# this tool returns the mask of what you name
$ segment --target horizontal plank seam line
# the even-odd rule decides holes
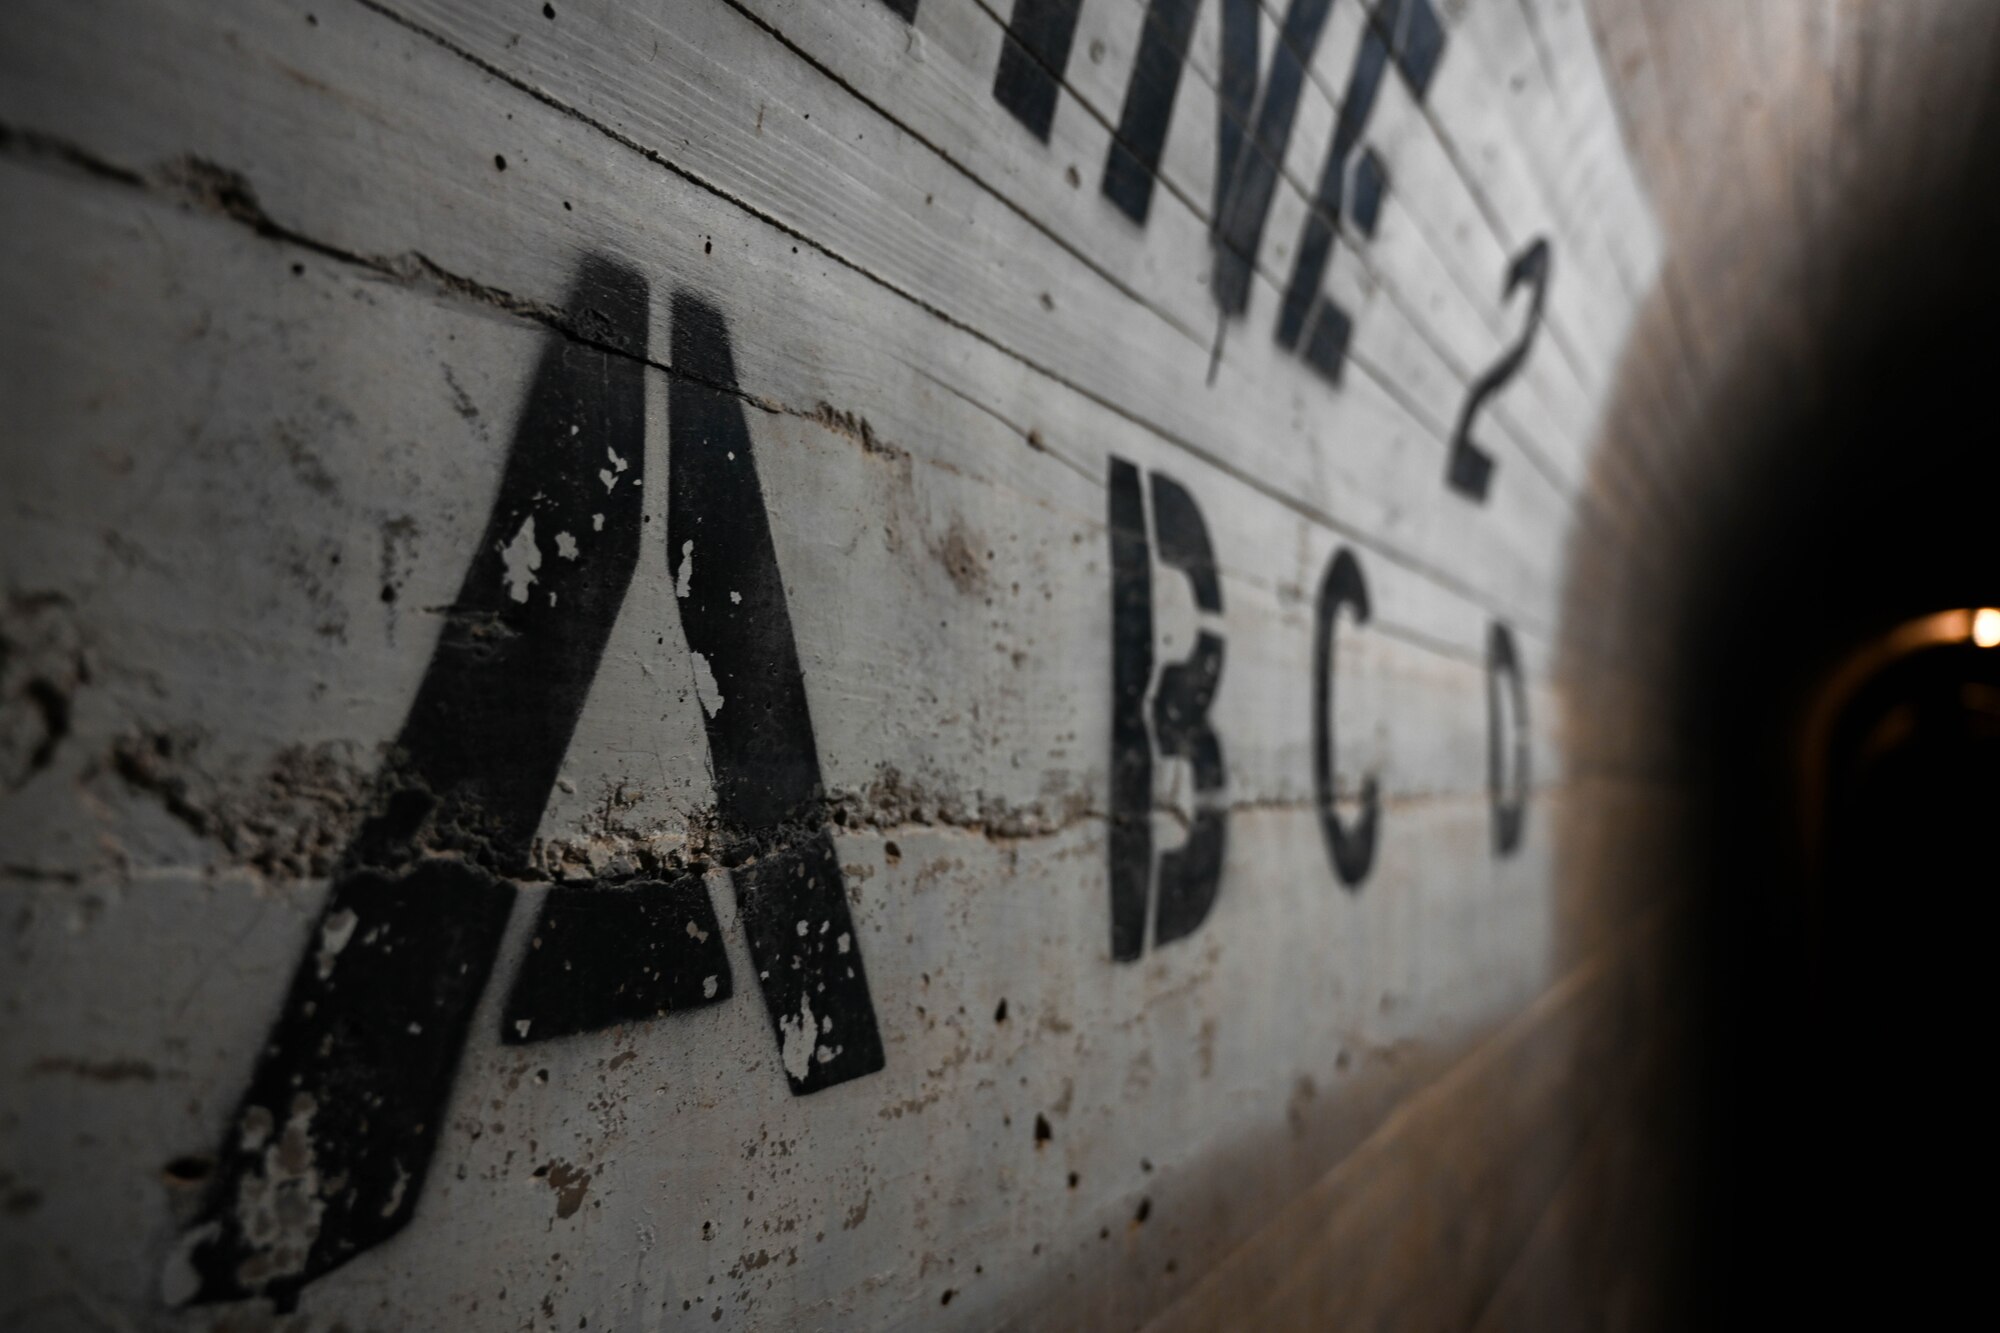
[[[287,226],[266,214],[244,178],[222,165],[200,160],[198,164],[244,186],[240,196],[225,203],[188,199],[184,193],[62,137],[32,128],[0,122],[0,158],[28,166],[51,157],[88,176],[162,198],[179,197],[204,215],[234,222],[262,238],[293,246],[413,290],[424,289],[481,305],[541,326],[571,342],[728,395],[770,416],[787,416],[824,425],[820,412],[771,400],[588,335],[580,329],[565,310],[453,272],[415,249],[391,258],[351,251]],[[950,466],[921,459],[929,466]]]
[[[1578,234],[1571,216],[1556,206],[1557,183],[1549,178],[1545,164],[1534,150],[1534,139],[1512,110],[1502,112],[1503,119],[1528,169],[1528,175],[1548,212],[1567,233],[1572,244]],[[1534,46],[1543,84],[1564,128],[1574,129],[1575,125],[1564,105],[1555,81],[1551,59],[1546,50],[1539,25],[1523,6],[1524,25]],[[1609,266],[1608,271],[1615,285],[1611,290],[1631,301],[1638,300],[1635,280],[1620,261],[1615,247],[1607,245],[1604,251]],[[1636,180],[1636,174],[1629,151],[1626,156],[1626,174]],[[1502,97],[1501,105],[1511,108],[1520,105],[1512,99]]]
[[[1547,322],[1551,341],[1559,350],[1579,384],[1596,387],[1600,393],[1603,387],[1597,377],[1584,371],[1582,357],[1572,342],[1570,332],[1563,326],[1552,319]],[[1485,216],[1505,250],[1512,248],[1507,241],[1495,208],[1482,189],[1468,181],[1467,188],[1480,212]],[[1442,150],[1463,178],[1468,174],[1455,146],[1446,140],[1436,118],[1426,106],[1420,112],[1430,124]]]
[[[1706,368],[1705,358],[1683,320],[1673,273],[1674,257],[1669,254],[1663,261],[1657,282],[1667,293],[1669,319],[1678,351],[1680,391],[1686,395],[1686,411],[1698,419],[1704,407],[1703,377],[1699,372]],[[1638,118],[1629,101],[1630,86],[1638,81],[1636,75],[1622,84],[1608,85],[1607,92],[1620,119],[1621,139],[1631,160],[1640,160],[1636,149]],[[1660,45],[1653,19],[1641,5],[1637,10],[1640,45],[1639,67],[1648,81],[1654,82],[1657,94],[1657,51]],[[1664,139],[1675,185],[1688,179],[1679,136],[1668,133]],[[1585,4],[1584,12],[1598,50],[1608,52],[1609,45],[1596,14]],[[1662,183],[1648,180],[1640,182],[1642,195],[1648,195]]]
[[[1368,622],[1371,631],[1431,652],[1435,655],[1473,665],[1483,670],[1487,664],[1485,654],[1476,650],[1463,647],[1401,623],[1392,618],[1377,615]],[[1531,683],[1547,679],[1546,673],[1523,672]],[[1537,636],[1539,642],[1546,646],[1548,641]]]
[[[411,288],[426,285],[449,296],[481,304],[547,328],[572,342],[723,392],[764,413],[818,421],[819,413],[762,399],[735,386],[711,382],[656,359],[586,336],[561,310],[451,272],[419,252],[409,252],[399,260],[352,252],[289,228],[264,214],[249,192],[230,209],[204,208],[205,212],[236,223],[265,238],[290,245]],[[94,178],[152,194],[165,194],[142,174],[61,137],[30,128],[0,123],[0,155],[29,164],[51,157]],[[1458,586],[1365,536],[1306,509],[1303,516],[1409,569],[1491,615],[1500,613],[1472,591]],[[1539,621],[1515,621],[1516,629],[1549,644],[1551,636]],[[1282,502],[1286,497],[1239,473],[1245,484]],[[1200,455],[1191,445],[1180,446]]]
[[[986,0],[970,0],[971,4],[1000,29],[1003,40],[1039,65],[1071,100],[1108,133],[1111,141],[1126,148],[1137,161],[1140,155],[1122,135],[1105,110],[1083,95],[1067,76],[1067,71],[1050,65],[1043,56],[1017,41],[1009,26]],[[1250,124],[1218,98],[1218,107],[1243,133],[1243,147],[1271,164],[1277,177],[1283,179],[1305,200],[1309,212],[1314,210],[1311,196],[1280,160],[1274,162]],[[1184,205],[1215,241],[1214,220],[1202,205],[1172,177],[1164,175],[1156,165],[1146,168],[1146,175]],[[1256,275],[1264,279],[1274,296],[1284,291],[1277,274],[1266,266],[1257,254],[1247,254],[1225,238],[1220,238]],[[1148,4],[1141,19],[1145,25],[1165,31]],[[1189,62],[1185,66],[1213,90],[1213,83]]]
[[[1243,135],[1246,149],[1255,150],[1264,161],[1272,164],[1276,174],[1304,204],[1309,215],[1327,216],[1317,201],[1316,194],[1281,161],[1274,163],[1257,136],[1253,125],[1224,103],[1210,72],[1189,59],[1185,69],[1208,88],[1220,111],[1225,114]],[[1411,325],[1455,371],[1459,369],[1442,347],[1430,335],[1430,330],[1417,317],[1417,306],[1404,298],[1396,283],[1389,282],[1372,258],[1370,248],[1355,231],[1350,217],[1331,218],[1351,254],[1409,318]],[[1441,268],[1477,317],[1494,336],[1504,338],[1507,332],[1505,326],[1487,317],[1481,294],[1473,290],[1453,266],[1443,263],[1442,254],[1430,229],[1414,211],[1409,212],[1413,224],[1431,252],[1438,257]],[[1329,105],[1337,125],[1340,107],[1318,78],[1310,61],[1304,67],[1313,86]],[[1491,216],[1485,218],[1496,242],[1504,251],[1508,248],[1506,238],[1497,229]],[[1170,179],[1155,172],[1154,176],[1177,197],[1186,197]],[[1144,22],[1151,27],[1161,27],[1149,4],[1144,11]],[[1267,273],[1260,263],[1255,269],[1278,289],[1276,275]],[[1587,394],[1589,380],[1573,373],[1577,387]],[[1281,42],[1283,38],[1282,24],[1265,9],[1277,29]],[[1071,93],[1081,104],[1090,105],[1071,87]],[[1286,48],[1297,54],[1296,46],[1287,41]],[[1197,206],[1190,203],[1200,218],[1206,219]],[[1546,318],[1557,318],[1556,313],[1550,310]],[[1375,27],[1372,12],[1367,22]]]
[[[924,368],[904,360],[904,365],[917,375],[995,421],[1019,437],[1031,448],[1042,450],[1095,487],[1103,481],[1095,471],[1040,438],[1037,433],[1021,426],[992,405],[981,401],[958,387],[932,374]]]
[[[1520,150],[1537,193],[1552,216],[1568,222],[1568,216],[1554,206],[1556,183],[1549,179],[1542,163],[1533,149],[1533,141],[1516,112],[1502,111],[1503,122],[1512,132],[1509,136]],[[1545,41],[1538,23],[1521,4],[1523,24],[1535,52],[1540,80],[1566,127],[1572,127],[1555,81],[1552,60],[1545,48]],[[1609,265],[1608,272],[1615,281],[1619,291],[1629,299],[1635,299],[1634,280],[1618,260],[1615,250],[1607,246],[1605,252]],[[1501,105],[1512,108],[1521,105],[1513,99],[1501,98]]]
[[[1158,312],[1162,319],[1206,345],[1206,335],[1189,329],[1169,313],[1157,307],[1034,216],[1006,192],[986,182],[981,175],[860,92],[767,21],[744,9],[740,0],[722,0],[868,108],[916,140],[1108,282],[1123,295]],[[1471,382],[1477,373],[1459,364],[1416,316],[1416,310],[1368,259],[1350,226],[1342,219],[1332,219],[1363,267],[1408,319],[1411,327],[1453,373]],[[1038,53],[1019,43],[1005,22],[982,0],[971,2],[1000,28],[1004,39],[1045,70],[1109,134],[1113,142],[1132,148],[1106,116]],[[1357,354],[1350,354],[1382,388],[1404,406],[1418,423],[1430,426],[1440,439],[1449,439],[1448,428],[1441,427],[1410,405],[1385,375]],[[1176,181],[1151,168],[1147,174],[1186,207],[1191,216],[1212,234],[1213,219]],[[1284,291],[1277,274],[1256,256],[1236,251],[1276,296]],[[1276,170],[1306,200],[1309,211],[1327,217],[1280,162]],[[1526,456],[1533,453],[1524,436],[1514,441]],[[1566,488],[1557,483],[1553,488],[1566,499],[1575,500]],[[1249,146],[1269,160],[1261,144],[1251,142]],[[1510,434],[1522,434],[1510,423]],[[1547,467],[1531,457],[1546,473]],[[1149,9],[1146,22],[1153,22]]]
[[[1489,229],[1504,251],[1512,249],[1500,220],[1448,139],[1427,100],[1418,100],[1415,106],[1487,222]],[[1317,90],[1338,119],[1341,102],[1325,84],[1314,62],[1309,60],[1286,38],[1282,22],[1272,11],[1268,0],[1258,0],[1259,8],[1277,29],[1277,37],[1298,59],[1307,76],[1306,81]],[[1595,377],[1586,374],[1569,344],[1567,332],[1550,319],[1549,328],[1552,340],[1563,349],[1563,354],[1580,386],[1590,386],[1596,383]],[[1366,23],[1380,32],[1373,9],[1367,13]]]
[[[1495,402],[1488,412],[1502,424],[1505,434],[1534,474],[1570,509],[1587,506],[1598,510],[1600,517],[1608,520],[1613,517],[1587,485],[1587,475],[1573,482],[1562,474],[1543,454],[1540,448],[1529,443],[1530,433],[1518,426],[1510,412],[1502,412],[1500,403]],[[1357,349],[1349,349],[1349,358],[1380,384],[1387,395],[1395,401],[1414,419],[1448,441],[1453,437],[1453,427],[1438,421],[1414,395],[1395,382],[1387,372],[1372,365],[1372,358],[1365,356]],[[1449,369],[1458,369],[1445,354],[1434,346]]]
[[[1477,373],[1462,366],[1420,315],[1417,305],[1382,270],[1347,216],[1331,217],[1283,162],[1274,163],[1276,174],[1304,202],[1309,216],[1316,216],[1331,224],[1361,268],[1404,316],[1410,328],[1453,374],[1463,376],[1469,383]],[[1527,459],[1560,498],[1573,507],[1586,504],[1602,509],[1579,479],[1573,483],[1532,439],[1532,435],[1502,403],[1494,403],[1494,415],[1503,423],[1508,441]],[[1440,268],[1477,318],[1493,335],[1504,338],[1506,330],[1487,317],[1484,305],[1455,268],[1443,262],[1432,230],[1412,211],[1412,223],[1428,250],[1439,259]],[[1189,61],[1188,70],[1209,89],[1223,111],[1245,136],[1246,146],[1268,162],[1272,160],[1247,123],[1232,109],[1223,105],[1207,72]],[[1212,228],[1212,218],[1172,179],[1153,167],[1148,174],[1188,208],[1198,221]],[[1243,257],[1238,250],[1239,258],[1247,258],[1253,271],[1269,284],[1274,294],[1282,291],[1277,276],[1256,256]],[[1424,419],[1392,386],[1386,376],[1369,367],[1369,374],[1420,421]],[[1101,124],[1107,123],[1095,106],[1063,78],[1062,87]],[[1149,5],[1142,21],[1149,26],[1160,26]],[[1576,380],[1578,388],[1588,394],[1587,380],[1579,375]],[[985,13],[999,21],[984,4],[974,0]],[[1507,242],[1496,231],[1495,237],[1504,251]],[[1555,311],[1545,313],[1545,321],[1555,319]],[[1123,142],[1114,128],[1112,140]],[[1574,374],[1574,366],[1564,357],[1565,364]],[[1349,353],[1359,362],[1360,354]]]
[[[1197,345],[1206,348],[1206,333],[1183,325],[1177,318],[1156,306],[1033,215],[1007,193],[992,186],[941,146],[879,105],[763,18],[745,8],[739,0],[722,2],[887,123],[896,127],[996,200],[1130,300],[1150,310]]]
[[[1219,107],[1243,133],[1245,147],[1273,165],[1276,174],[1304,204],[1309,217],[1318,217],[1333,227],[1363,271],[1404,316],[1411,329],[1453,374],[1462,377],[1470,384],[1478,372],[1462,366],[1420,315],[1418,308],[1380,268],[1346,216],[1331,216],[1282,161],[1274,162],[1248,123],[1216,95]],[[1530,443],[1531,435],[1508,414],[1502,417],[1509,440],[1549,483],[1552,490],[1571,507],[1588,502],[1578,498],[1582,488],[1569,484],[1567,478],[1559,478],[1554,463],[1541,455],[1540,447]],[[1037,53],[1019,48],[1049,72],[1069,97],[1109,133],[1113,142],[1131,148],[1105,114],[1070,82],[1063,71],[1054,70]],[[1213,235],[1214,219],[1178,182],[1153,166],[1146,173]],[[1505,331],[1486,318],[1484,309],[1456,272],[1441,263],[1451,282],[1489,332],[1504,337]],[[1247,255],[1232,246],[1239,259],[1243,259],[1276,297],[1286,290],[1277,273],[1256,254]],[[1367,372],[1418,421],[1430,424],[1390,382],[1387,376],[1367,365]],[[1004,40],[1019,46],[999,16],[982,0],[972,0],[975,6],[1002,29]],[[1187,68],[1214,94],[1214,85],[1205,72],[1190,62]],[[1160,27],[1150,6],[1145,8],[1142,21],[1149,27]],[[1437,246],[1420,222],[1416,225],[1434,255]],[[968,169],[960,168],[975,180],[980,178]],[[1363,361],[1357,352],[1349,352],[1353,360]],[[725,0],[734,7],[739,0]]]
[[[1542,25],[1527,0],[1518,0],[1517,5],[1530,36],[1545,83],[1557,108],[1566,118],[1568,113],[1556,75],[1553,55],[1548,45],[1548,38],[1542,29]]]
[[[765,19],[743,7],[741,0],[722,1],[887,123],[898,128],[1037,230],[1127,298],[1154,312],[1171,327],[1205,347],[1207,334],[1188,328],[1034,216],[1008,192],[998,188],[912,126],[872,100]],[[1451,372],[1471,383],[1477,373],[1460,365],[1418,316],[1415,308],[1369,259],[1349,225],[1334,219],[1362,267],[1403,314],[1413,330]],[[1582,487],[1569,485],[1509,413],[1503,415],[1497,403],[1494,414],[1501,419],[1509,440],[1546,481],[1556,496],[1572,508],[1592,501],[1580,498]],[[1125,142],[1103,114],[1037,53],[1020,44],[1002,20],[981,0],[972,0],[975,6],[1000,28],[1004,39],[1037,63],[1119,144]],[[1351,352],[1370,378],[1417,421],[1448,443],[1451,433],[1417,410],[1384,373]],[[1212,234],[1212,218],[1173,181],[1153,169],[1148,172]],[[1243,255],[1274,296],[1283,291],[1276,275],[1254,255]],[[1279,173],[1305,197],[1297,182],[1279,165]],[[1309,209],[1326,216],[1308,197]],[[1467,297],[1476,312],[1480,307]],[[1252,144],[1261,155],[1263,146]]]
[[[225,200],[197,199],[171,188],[172,182],[150,178],[63,137],[29,127],[0,123],[0,154],[27,167],[52,157],[93,177],[162,197],[182,196],[180,202],[191,204],[201,213],[233,222],[264,238],[284,243],[412,288],[425,282],[450,294],[547,327],[574,342],[668,372],[672,367],[591,338],[577,329],[559,309],[449,271],[414,249],[396,258],[364,254],[319,239],[283,224],[265,213],[246,177],[220,164],[200,158],[180,158],[175,167],[196,167],[216,174],[241,191]]]
[[[1481,188],[1470,179],[1470,174],[1455,144],[1446,137],[1439,119],[1428,103],[1418,103],[1419,113],[1430,126],[1441,149],[1466,183],[1471,196],[1505,250],[1512,250],[1504,238],[1505,232],[1495,207]],[[1591,386],[1600,394],[1604,387],[1601,378],[1585,371],[1582,358],[1573,341],[1573,334],[1564,324],[1552,319],[1547,321],[1551,342],[1558,347],[1580,385]]]
[[[1376,537],[1367,536],[1349,524],[1226,461],[1213,452],[1072,381],[875,274],[775,218],[720,189],[672,161],[483,60],[374,0],[353,0],[357,4],[436,45],[518,91],[581,123],[790,237],[801,241],[848,269],[894,293],[929,314],[1064,387],[1314,521],[1369,548],[1389,561],[1423,576],[1494,615],[1507,617],[1513,627],[1534,627],[1545,641],[1554,635],[1546,619],[1523,607],[1499,608],[1461,579]],[[739,395],[762,407],[759,399]]]
[[[1095,486],[1100,479],[1085,466],[1047,443],[1039,441],[1027,430],[998,410],[966,394],[956,386],[935,377],[921,367],[910,365],[910,369],[939,388],[993,419],[1028,442],[1030,447],[1041,450]],[[1485,658],[1481,652],[1401,623],[1391,618],[1378,616],[1371,623],[1374,632],[1396,639],[1445,659],[1485,667]],[[1277,585],[1228,563],[1217,566],[1225,577],[1252,584],[1277,595]],[[1522,630],[1522,637],[1530,637],[1545,647],[1552,647],[1551,641],[1536,628]],[[1530,683],[1554,682],[1544,673],[1528,672]],[[1475,609],[1490,612],[1490,608],[1473,601]]]
[[[1568,238],[1573,244],[1577,233],[1569,215],[1556,207],[1557,184],[1549,179],[1525,126],[1514,112],[1506,111],[1502,116],[1528,168],[1528,174],[1543,204],[1568,234]],[[1542,39],[1535,23],[1524,16],[1524,21],[1536,51],[1544,88],[1560,110],[1561,101],[1554,84],[1550,67],[1542,50]],[[1607,245],[1605,252],[1616,291],[1630,300],[1635,298],[1634,281],[1618,260],[1615,250]],[[1520,105],[1512,99],[1502,98],[1502,106],[1513,107]]]
[[[1320,527],[1425,579],[1491,616],[1501,613],[1480,594],[1445,571],[1431,568],[1427,562],[1406,554],[1280,488],[1274,487],[1192,441],[1184,440],[1157,426],[1136,422],[1163,439]],[[1517,630],[1529,634],[1546,646],[1554,646],[1556,627],[1541,618],[1508,622]],[[912,371],[963,399],[967,395],[920,367],[912,365]],[[1028,432],[993,408],[978,405],[1025,438]],[[1121,416],[1136,420],[1113,404],[1101,404]]]

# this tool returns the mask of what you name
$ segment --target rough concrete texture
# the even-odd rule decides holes
[[[1819,230],[1859,175],[1812,171],[1827,152],[1879,163],[1898,135],[1846,136],[1858,99],[1901,116],[1898,76],[1857,66],[1884,26],[1869,7],[1483,0],[1191,5],[968,0],[160,3],[16,3],[0,23],[4,610],[0,610],[0,1005],[0,1321],[33,1328],[1516,1327],[1658,1318],[1666,1248],[1652,1219],[1668,1132],[1647,1118],[1671,1079],[1675,768],[1657,713],[1660,618],[1722,376],[1810,274],[1780,237],[1794,217]],[[1971,47],[1984,10],[1939,0],[1896,39]],[[1784,133],[1702,94],[1742,87]],[[1688,164],[1710,151],[1739,155],[1726,188]]]

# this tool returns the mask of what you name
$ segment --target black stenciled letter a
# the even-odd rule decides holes
[[[596,344],[554,337],[540,358],[482,535],[378,784],[371,812],[346,849],[243,1097],[225,1129],[209,1194],[165,1279],[175,1303],[267,1296],[289,1309],[300,1287],[402,1229],[420,1197],[472,1017],[495,960],[533,837],[635,567],[640,545],[649,287],[631,268],[596,256],[583,261],[566,306]]]
[[[673,300],[673,377],[670,385],[667,550],[681,624],[696,670],[715,787],[716,810],[748,945],[791,1089],[801,1096],[880,1070],[884,1057],[840,867],[824,816],[822,780],[807,696],[724,318],[705,298],[682,291]],[[692,873],[669,882],[554,888],[550,893],[503,1018],[502,1041],[531,1042],[721,1001],[730,994],[730,968],[704,884]]]

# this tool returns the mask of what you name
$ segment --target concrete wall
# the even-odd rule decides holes
[[[1758,144],[1736,119],[1696,120],[1700,20],[1581,0],[645,0],[325,0],[263,5],[17,1],[0,20],[5,568],[0,861],[9,964],[0,986],[0,1246],[6,1319],[33,1328],[694,1327],[1524,1327],[1656,1308],[1660,1142],[1642,1128],[1669,1077],[1663,948],[1676,795],[1651,721],[1647,597],[1687,482],[1670,468],[1726,355],[1732,308],[1673,286],[1739,195],[1693,198],[1679,133]],[[1839,62],[1871,49],[1872,10],[1788,7]],[[1800,34],[1771,21],[1797,101],[1825,82]],[[1762,22],[1706,6],[1724,52]],[[1912,29],[1981,22],[1976,6],[1933,4]]]

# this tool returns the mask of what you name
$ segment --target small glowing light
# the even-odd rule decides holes
[[[1992,648],[2000,645],[2000,609],[1988,607],[1977,610],[1972,619],[1972,639],[1981,648]]]

